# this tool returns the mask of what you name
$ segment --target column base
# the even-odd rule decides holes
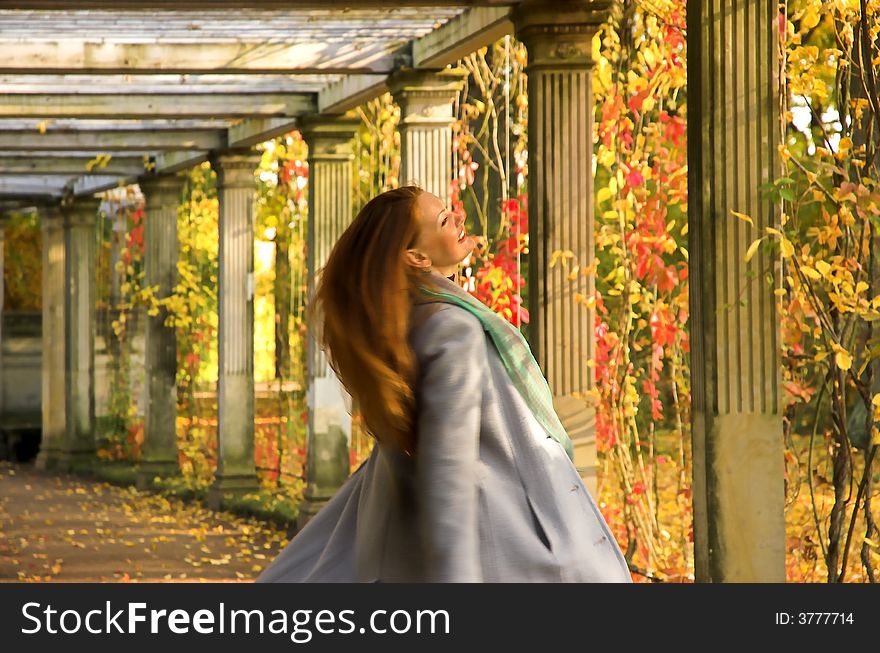
[[[95,449],[87,449],[85,450],[67,451],[63,450],[58,453],[55,469],[62,471],[89,471],[91,464],[97,461]]]
[[[61,451],[57,449],[40,449],[35,460],[35,468],[44,471],[52,471],[60,468]]]
[[[147,490],[153,488],[155,477],[165,478],[179,475],[180,471],[177,461],[142,461],[138,466],[136,474],[135,486],[139,490]]]
[[[713,485],[708,488],[694,488],[712,497],[710,518],[714,523],[715,534],[710,541],[713,568],[717,574],[711,582],[785,583],[786,579],[786,550],[784,474],[784,444],[781,415],[771,414],[740,414],[714,416],[711,440],[713,457],[707,461]]]
[[[237,497],[250,493],[255,492],[259,490],[259,484],[255,475],[248,474],[238,475],[218,476],[210,487],[208,491],[206,502],[208,507],[212,510],[220,510],[225,499]]]

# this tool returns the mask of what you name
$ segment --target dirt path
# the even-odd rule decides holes
[[[72,476],[38,471],[31,466],[0,463],[0,582],[33,581],[127,582],[148,581],[183,582],[249,581],[256,577],[287,542],[286,534],[261,522],[207,510],[198,505]]]

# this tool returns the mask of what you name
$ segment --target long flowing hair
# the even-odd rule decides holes
[[[415,209],[416,200],[423,191],[417,186],[405,186],[379,194],[367,203],[335,244],[319,276],[311,320],[319,327],[316,331],[319,345],[324,349],[328,364],[333,369],[361,412],[368,430],[381,443],[412,455],[415,449],[414,411],[415,357],[408,343],[410,311],[420,283],[430,283],[429,275],[419,271],[406,261],[404,251],[414,246],[419,230]]]

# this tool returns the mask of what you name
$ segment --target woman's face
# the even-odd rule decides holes
[[[414,248],[407,251],[411,263],[422,268],[432,268],[447,277],[455,272],[458,264],[471,253],[475,245],[474,240],[465,233],[465,215],[461,213],[454,213],[448,209],[442,200],[429,192],[421,192],[416,201],[416,216],[419,226],[419,231]]]

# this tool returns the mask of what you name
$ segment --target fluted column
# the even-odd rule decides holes
[[[176,373],[177,369],[177,346],[175,329],[165,324],[168,312],[162,307],[156,315],[147,315],[145,342],[145,419],[144,440],[137,480],[138,487],[148,487],[154,477],[174,474],[179,471],[176,427],[177,401]],[[156,299],[165,299],[171,295],[177,282],[178,242],[178,207],[184,178],[173,175],[158,175],[142,178],[139,183],[146,200],[146,214],[144,222],[144,260],[145,284],[156,288]]]
[[[4,211],[0,208],[0,419],[4,412],[4,396],[5,392],[4,383],[4,362],[3,358],[4,342],[4,315],[5,293],[4,279],[5,267],[5,230],[8,217]],[[6,450],[6,439],[0,436],[0,458],[5,459],[10,455]]]
[[[460,69],[447,69],[440,71],[428,71],[408,69],[396,72],[388,79],[388,87],[401,110],[399,128],[401,143],[400,185],[415,181],[425,190],[436,195],[446,203],[449,199],[449,186],[454,176],[452,157],[452,136],[451,127],[454,118],[452,103],[463,86],[467,73]]]
[[[308,298],[314,297],[317,273],[322,269],[333,246],[352,219],[353,140],[358,124],[357,120],[345,118],[318,117],[303,124],[302,132],[309,148],[308,156],[309,168],[307,252]],[[349,448],[351,436],[351,416],[347,406],[350,399],[317,345],[319,334],[310,332],[308,340],[308,370],[307,387],[308,417],[306,475],[307,485],[298,520],[300,528],[330,499],[349,475]]]
[[[223,153],[210,161],[216,173],[219,205],[219,285],[218,292],[219,314],[218,345],[219,351],[218,390],[218,465],[214,483],[209,494],[209,504],[219,508],[224,494],[241,494],[258,489],[254,453],[254,289],[254,251],[255,171],[259,163],[259,155],[252,150]]]
[[[688,52],[702,53],[688,61],[688,169],[692,201],[689,205],[689,230],[695,574],[697,582],[785,582],[784,460],[778,327],[773,287],[752,280],[780,264],[759,251],[748,263],[743,260],[750,242],[768,226],[779,226],[781,208],[762,198],[759,188],[781,175],[778,145],[777,3],[770,0],[714,0],[688,3]],[[731,216],[732,209],[752,217],[755,228]]]
[[[551,3],[527,0],[512,13],[517,36],[528,47],[528,75],[529,117],[528,138],[529,278],[530,346],[546,377],[554,396],[554,405],[573,442],[577,466],[588,489],[596,495],[595,408],[589,395],[574,396],[591,390],[596,382],[587,362],[595,352],[594,312],[573,300],[577,293],[589,296],[595,291],[592,277],[580,275],[570,282],[564,266],[548,266],[554,250],[571,250],[583,268],[595,258],[592,162],[593,99],[591,89],[593,67],[591,39],[606,18],[611,2],[576,2],[567,0]]]
[[[94,197],[80,197],[63,204],[65,293],[65,387],[67,414],[65,435],[61,458],[65,466],[69,467],[92,457],[95,451],[94,347],[95,341],[95,275],[96,237],[95,228],[100,200]]]
[[[42,392],[41,400],[42,428],[40,449],[36,461],[36,466],[41,469],[53,469],[61,466],[61,455],[66,428],[65,363],[65,256],[63,219],[60,204],[40,206],[42,237]]]

